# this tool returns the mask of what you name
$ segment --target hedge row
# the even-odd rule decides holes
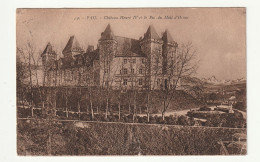
[[[68,113],[68,118],[65,116],[63,116],[67,114],[61,113],[57,113],[57,118],[63,120],[73,120],[92,121],[112,122],[137,123],[140,123],[157,124],[179,125],[186,125],[193,126],[195,123],[194,118],[189,118],[185,116],[172,116],[174,115],[166,116],[164,121],[162,117],[163,116],[156,116],[158,115],[153,116],[149,116],[149,123],[147,116],[135,116],[133,119],[133,114],[128,115],[122,114],[121,113],[120,120],[118,115],[111,115],[111,114],[106,117],[105,114],[95,114],[93,119],[91,114],[84,113],[79,116],[79,114],[75,113]]]
[[[238,112],[239,111],[234,111],[234,113],[211,113],[210,111],[207,113],[208,112],[190,111],[187,114],[187,116],[195,118],[201,118],[206,119],[205,126],[216,127],[222,127],[239,128],[246,128],[246,121],[243,117],[242,113]]]

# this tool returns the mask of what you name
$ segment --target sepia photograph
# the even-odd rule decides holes
[[[247,88],[246,23],[246,8],[240,7],[184,8],[51,8],[16,8],[16,128],[17,156],[81,156],[128,155],[132,156],[161,155],[177,156],[182,155],[247,155]]]

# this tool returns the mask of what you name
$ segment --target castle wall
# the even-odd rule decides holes
[[[173,86],[175,82],[173,78],[167,78],[171,73],[170,69],[176,60],[176,47],[172,44],[168,44],[157,36],[158,38],[154,39],[149,37],[149,32],[144,39],[140,41],[128,38],[114,36],[109,25],[107,31],[103,32],[103,36],[99,41],[98,49],[99,57],[94,59],[90,66],[86,66],[84,65],[76,67],[59,68],[56,70],[51,70],[48,72],[47,79],[49,86],[91,86],[110,87],[113,89],[127,90],[134,89],[138,90],[150,88],[151,89],[162,89],[166,86]],[[54,62],[54,55],[44,55],[42,59],[46,66],[47,65],[47,61]],[[63,54],[67,56],[76,55],[66,50]],[[77,51],[73,51],[74,53],[83,52],[80,49]],[[121,49],[118,56],[118,46]],[[70,58],[66,57],[68,59],[73,59],[73,57]],[[131,49],[134,45],[135,49]],[[141,48],[141,52],[137,51]],[[124,46],[121,44],[127,44]]]

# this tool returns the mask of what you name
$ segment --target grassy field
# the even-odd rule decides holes
[[[246,129],[219,128],[199,127],[177,126],[159,125],[116,123],[88,122],[64,121],[53,121],[49,122],[46,120],[25,120],[17,119],[17,151],[18,155],[135,155],[139,154],[146,155],[218,155],[220,146],[216,143],[220,140],[231,140],[232,134],[239,132],[246,132]]]

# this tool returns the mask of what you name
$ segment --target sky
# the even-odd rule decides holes
[[[55,50],[60,55],[71,35],[75,35],[82,47],[86,49],[88,45],[94,45],[96,49],[101,34],[109,23],[115,35],[120,36],[138,39],[145,33],[149,25],[153,25],[159,36],[167,29],[178,44],[192,42],[197,51],[197,57],[200,61],[196,76],[200,78],[207,78],[214,76],[220,80],[228,80],[246,77],[246,8],[153,8],[142,9],[18,9],[16,20],[16,33],[17,47],[23,47],[28,41],[33,42],[37,52],[36,55],[39,56],[49,42],[53,45]],[[164,19],[167,15],[169,19]],[[107,19],[112,17],[115,19]],[[125,18],[130,17],[130,19]]]

